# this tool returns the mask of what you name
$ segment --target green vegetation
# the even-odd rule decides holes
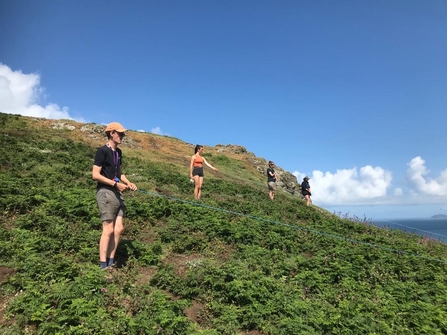
[[[272,202],[265,189],[243,179],[250,171],[244,168],[235,179],[206,177],[201,202],[194,202],[188,176],[188,160],[182,165],[151,162],[142,150],[122,148],[125,156],[125,172],[141,191],[125,195],[128,208],[125,233],[118,251],[118,268],[109,272],[99,270],[97,247],[100,235],[100,223],[94,195],[95,185],[90,175],[95,149],[94,145],[71,139],[71,131],[54,130],[18,116],[0,114],[0,147],[2,179],[0,193],[0,334],[120,334],[285,334],[447,334],[447,245],[403,232],[376,228],[361,220],[343,219],[314,207],[306,207],[301,199],[279,191]],[[217,165],[225,177],[240,163],[223,155],[208,156],[211,163]]]

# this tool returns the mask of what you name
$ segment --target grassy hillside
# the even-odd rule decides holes
[[[341,218],[314,207],[306,207],[301,199],[280,191],[273,202],[268,198],[264,176],[242,155],[205,146],[208,160],[220,169],[218,174],[207,169],[201,202],[193,201],[193,186],[189,183],[188,166],[193,147],[178,139],[130,131],[122,147],[126,174],[139,187],[139,191],[125,194],[127,206],[126,230],[117,253],[118,268],[102,272],[98,266],[98,242],[102,230],[95,201],[95,184],[91,179],[91,170],[96,147],[105,143],[102,126],[0,114],[0,150],[2,178],[0,186],[0,334],[247,334],[447,334],[447,245],[403,232],[376,228],[362,221]]]

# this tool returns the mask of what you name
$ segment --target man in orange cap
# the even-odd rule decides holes
[[[131,183],[123,173],[121,169],[122,159],[122,152],[118,147],[124,138],[126,129],[119,122],[113,122],[108,124],[105,130],[108,140],[106,144],[97,149],[92,170],[92,179],[97,181],[96,201],[99,209],[102,223],[102,233],[99,245],[100,267],[106,268],[114,265],[114,259],[120,237],[124,229],[123,223],[126,207],[123,199],[122,192],[129,190],[135,191],[137,188],[135,184]]]

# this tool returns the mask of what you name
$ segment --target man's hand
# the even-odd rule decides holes
[[[133,183],[128,183],[127,185],[128,189],[132,190],[130,191],[135,191],[137,190],[137,186]]]
[[[125,192],[128,188],[129,187],[125,184],[121,183],[117,183],[116,186],[116,188],[121,192]]]

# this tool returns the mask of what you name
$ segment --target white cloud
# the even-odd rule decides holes
[[[402,188],[396,188],[394,191],[394,195],[397,196],[401,196],[403,195],[403,191]]]
[[[407,175],[409,183],[400,185],[391,190],[392,173],[380,167],[365,166],[359,169],[355,168],[349,169],[339,169],[335,173],[316,170],[309,174],[313,200],[316,205],[325,207],[370,205],[409,206],[445,203],[447,194],[447,169],[440,172],[439,176],[432,178],[428,176],[430,172],[425,165],[425,161],[418,155],[408,163]],[[293,173],[300,183],[305,174],[297,171]]]
[[[161,135],[170,136],[169,134],[165,133],[164,134],[160,127],[156,126],[158,127],[152,128],[150,132],[154,134]]]
[[[440,176],[434,179],[427,176],[430,172],[425,166],[425,162],[419,155],[411,160],[408,164],[407,174],[412,184],[415,188],[412,193],[416,194],[420,193],[431,196],[447,196],[447,170],[441,171]]]
[[[373,167],[368,165],[357,170],[357,168],[347,169],[339,169],[334,174],[330,172],[323,173],[322,171],[316,170],[310,175],[311,180],[310,182],[313,193],[312,198],[315,203],[323,206],[342,205],[358,205],[371,203],[373,199],[377,200],[386,197],[388,187],[390,187],[392,179],[392,173],[380,167]],[[304,176],[304,174],[297,171],[293,173],[295,174],[300,182]]]
[[[44,88],[40,86],[40,76],[37,74],[25,74],[20,71],[13,71],[6,65],[0,63],[0,112],[11,114],[19,114],[25,116],[49,118],[50,119],[73,119],[80,122],[85,122],[85,120],[71,117],[67,106],[60,108],[56,103],[50,103],[45,106],[38,105],[39,100],[43,97],[44,92]]]

